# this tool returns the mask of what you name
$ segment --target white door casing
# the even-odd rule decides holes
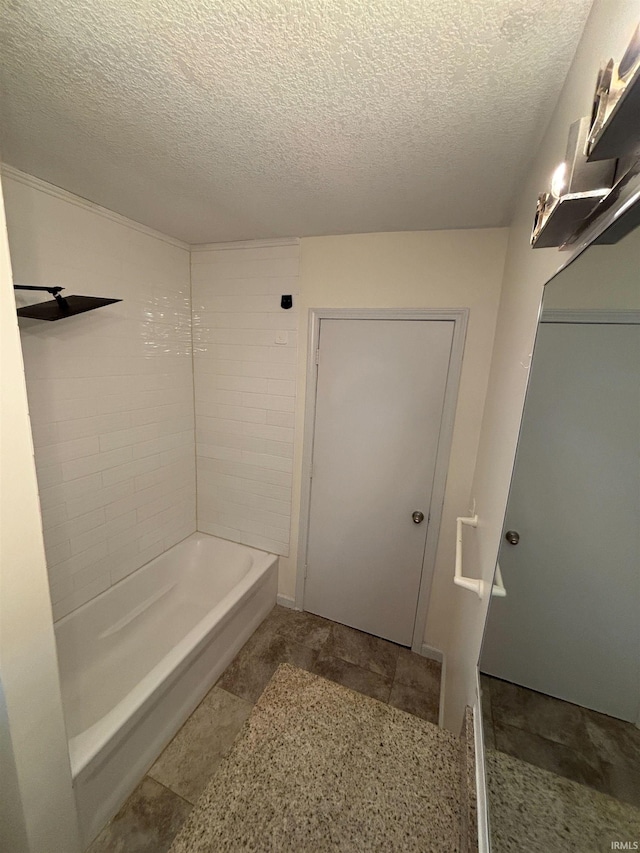
[[[467,317],[466,309],[427,311],[340,311],[318,310],[311,312],[309,373],[297,594],[296,604],[310,610],[421,650],[443,499]],[[425,520],[417,526],[410,517],[415,509],[424,512]],[[315,365],[320,341],[320,366]]]

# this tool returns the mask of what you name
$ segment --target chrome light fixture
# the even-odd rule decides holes
[[[592,118],[587,145],[587,153],[589,161],[596,161],[614,158],[634,158],[640,155],[640,24],[636,30],[622,58],[617,65],[612,58],[599,73],[596,88]]]
[[[612,160],[588,164],[585,152],[591,119],[585,117],[572,124],[570,128],[565,160],[557,167],[552,176],[550,190],[539,195],[531,238],[533,248],[545,248],[562,246],[571,238],[583,221],[609,193],[614,182],[616,162]]]
[[[638,25],[622,59],[616,64],[612,58],[598,73],[592,115],[571,125],[565,161],[553,173],[550,190],[539,195],[530,242],[534,248],[553,247],[567,248],[590,222],[606,212],[627,185],[640,172],[640,25]],[[623,232],[623,224],[621,220],[619,231]]]

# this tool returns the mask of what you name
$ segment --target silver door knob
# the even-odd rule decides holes
[[[505,533],[505,537],[506,541],[513,545],[518,545],[520,538],[519,532],[512,530],[510,530]]]
[[[416,524],[420,524],[424,519],[424,514],[420,511],[414,511],[412,514],[412,518],[414,523]]]

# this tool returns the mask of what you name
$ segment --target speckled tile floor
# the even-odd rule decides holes
[[[246,849],[257,853],[384,853],[457,853],[460,849],[461,807],[460,764],[460,741],[454,735],[380,702],[285,663],[279,667],[253,709],[251,716],[173,843],[170,853],[232,853]]]
[[[180,827],[224,758],[265,687],[281,663],[289,663],[431,722],[437,723],[440,689],[440,665],[393,644],[313,615],[276,607],[245,645],[200,705],[183,726],[118,813],[92,844],[86,853],[167,853]]]
[[[512,756],[530,764],[634,806],[640,808],[640,729],[631,724],[490,676],[482,675],[483,721],[486,746]]]
[[[491,845],[493,853],[604,853],[613,849],[636,849],[640,841],[640,810],[633,806],[520,760],[503,752],[489,749],[486,755],[486,774],[490,811]]]

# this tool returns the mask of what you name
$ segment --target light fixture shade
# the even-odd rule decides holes
[[[551,194],[543,194],[539,199],[539,206],[534,223],[531,241],[534,248],[547,248],[563,246],[572,238],[587,217],[592,213],[595,208],[609,193],[610,189],[600,189],[589,192],[566,194],[555,200]]]
[[[611,60],[600,72],[597,83],[592,120],[588,138],[587,153],[589,162],[617,158],[637,158],[640,154],[640,24],[618,65]]]
[[[565,160],[555,171],[552,180],[552,191],[539,196],[531,239],[532,246],[536,248],[558,247],[568,242],[583,222],[609,193],[614,181],[616,160],[593,163],[587,162],[585,151],[590,124],[589,117],[584,117],[570,125]]]
[[[590,125],[590,120],[586,116],[572,123],[569,130],[566,153],[567,171],[567,193],[588,193],[598,189],[611,189],[614,183],[616,166],[615,158],[593,162],[589,161],[586,155]]]

